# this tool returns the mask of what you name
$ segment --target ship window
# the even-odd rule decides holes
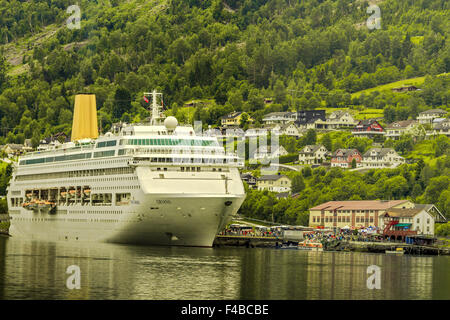
[[[117,141],[115,140],[110,140],[112,141],[107,141],[106,144],[106,146],[116,146]]]

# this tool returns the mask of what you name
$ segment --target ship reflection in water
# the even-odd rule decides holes
[[[328,252],[308,252],[293,250],[224,248],[152,247],[96,243],[42,242],[0,237],[0,299],[290,299],[450,299],[450,256],[390,256],[379,254]],[[71,265],[79,265],[81,272],[81,289],[69,290],[66,286],[67,277],[66,270]],[[378,265],[381,270],[381,289],[368,289],[366,283],[368,276],[367,267],[371,265]]]

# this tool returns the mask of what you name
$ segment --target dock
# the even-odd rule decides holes
[[[254,236],[232,235],[218,235],[215,239],[213,245],[214,247],[229,246],[241,246],[249,248],[264,247],[275,247],[279,246],[283,243],[282,239],[275,237],[262,237]]]
[[[411,244],[391,242],[372,242],[350,241],[341,241],[332,245],[326,246],[326,250],[333,251],[349,251],[362,252],[383,253],[387,250],[395,250],[398,248],[402,248],[406,254],[421,255],[450,255],[450,248],[440,248],[436,246],[428,246]]]

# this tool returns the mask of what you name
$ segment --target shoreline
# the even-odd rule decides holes
[[[384,253],[388,250],[395,250],[398,248],[403,248],[405,254],[412,255],[450,255],[450,247],[424,246],[403,243],[389,242],[372,242],[350,241],[340,241],[339,243],[327,242],[323,243],[324,247],[324,251],[333,252],[355,252],[378,253]],[[262,237],[228,236],[217,236],[212,247],[225,247],[229,246],[251,248],[279,248],[284,244],[283,239],[272,237]]]

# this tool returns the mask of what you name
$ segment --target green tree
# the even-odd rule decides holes
[[[291,187],[292,193],[297,193],[303,191],[303,190],[305,187],[305,183],[303,177],[304,176],[300,173],[298,173],[292,178]]]

